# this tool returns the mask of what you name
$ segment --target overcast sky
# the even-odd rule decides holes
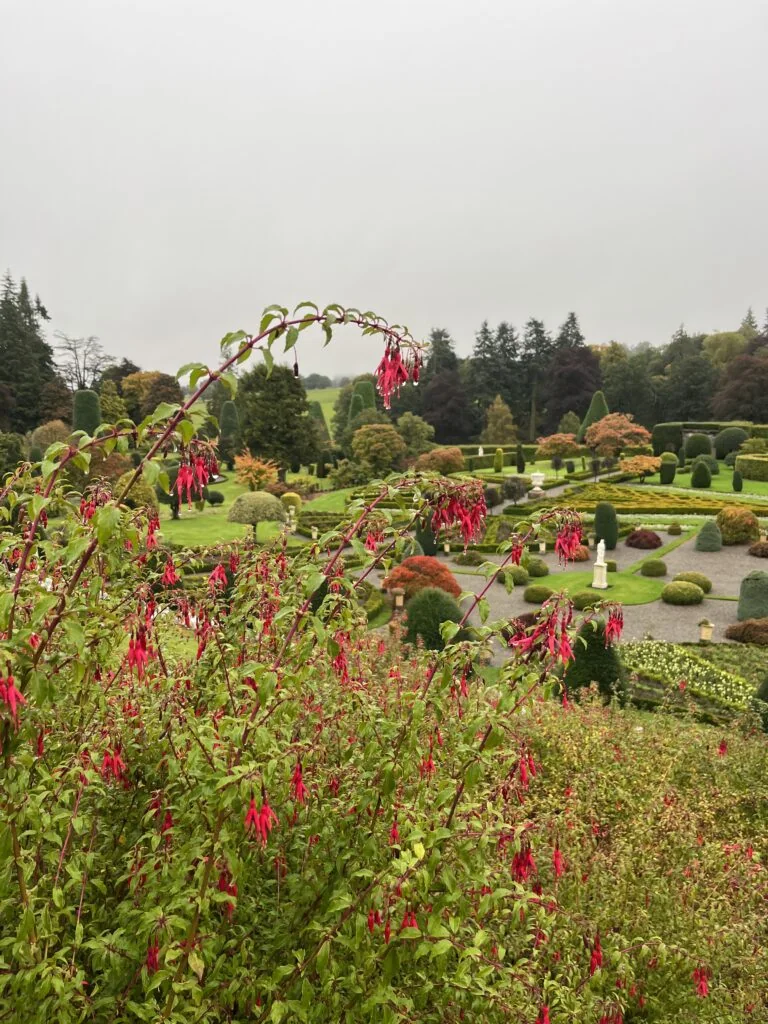
[[[762,323],[768,303],[768,4],[763,0],[275,0],[25,0],[1,5],[0,38],[0,268],[26,278],[52,312],[54,329],[99,336],[111,354],[170,371],[189,359],[213,359],[219,338],[230,329],[254,330],[264,304],[336,301],[376,311],[424,336],[433,325],[448,327],[465,353],[481,320],[522,322],[533,314],[555,328],[573,308],[589,341],[664,342],[681,321],[699,330],[731,329],[751,303]],[[344,340],[326,350],[303,346],[301,372],[358,373],[379,361],[371,340]]]

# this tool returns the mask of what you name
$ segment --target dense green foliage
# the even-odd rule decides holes
[[[768,481],[768,455],[760,454],[740,454],[736,456],[735,465],[735,470],[739,472],[745,480]]]
[[[300,380],[296,379],[289,368],[274,366],[271,375],[263,365],[242,374],[238,388],[236,401],[240,420],[240,436],[243,446],[259,457],[276,461],[283,472],[295,462],[305,465],[315,460],[317,443],[313,422],[309,417],[306,394]]]
[[[428,587],[421,590],[409,600],[406,611],[406,642],[414,643],[419,639],[427,650],[443,650],[444,643],[440,630],[441,623],[448,621],[458,623],[462,618],[462,613],[457,600],[442,589],[435,587]]]
[[[615,647],[606,642],[604,623],[598,619],[583,625],[579,630],[573,645],[574,657],[566,669],[563,679],[564,685],[569,696],[576,695],[579,691],[596,683],[601,694],[607,698],[617,695],[623,700],[625,683],[625,672]]]
[[[691,487],[698,489],[706,489],[710,487],[712,478],[709,466],[703,461],[699,461],[694,463],[691,474]]]
[[[716,521],[721,533],[723,545],[732,545],[753,542],[759,538],[759,525],[756,515],[748,508],[733,505],[722,509],[717,514]]]
[[[711,439],[708,435],[701,433],[692,433],[685,440],[684,446],[686,458],[690,460],[701,454],[710,455],[712,451],[712,443]]]
[[[618,540],[618,524],[615,507],[609,502],[604,501],[598,503],[595,508],[594,529],[597,541],[604,540],[606,550],[615,550]]]
[[[83,431],[92,436],[102,421],[99,396],[97,392],[90,390],[80,390],[75,393],[73,399],[72,427],[74,431]]]
[[[685,581],[673,581],[666,585],[662,591],[661,596],[662,601],[668,604],[677,605],[693,605],[700,604],[704,598],[704,591],[694,583]]]
[[[703,573],[695,571],[688,571],[679,573],[674,576],[674,581],[680,581],[692,583],[698,586],[706,594],[710,593],[712,589],[712,581]]]
[[[697,535],[695,545],[697,551],[706,552],[713,552],[720,551],[722,547],[722,537],[721,532],[717,524],[714,520],[707,520]]]
[[[552,596],[554,592],[551,588],[541,584],[530,584],[524,589],[523,598],[526,603],[541,605]]]
[[[642,563],[641,568],[641,574],[650,577],[660,577],[667,574],[667,567],[664,561],[660,559],[650,559]]]
[[[749,619],[759,619],[768,617],[768,573],[761,570],[755,570],[747,575],[741,582],[739,594],[737,617],[740,622]]]
[[[228,521],[245,524],[256,528],[260,522],[270,521],[277,522],[285,522],[286,514],[283,504],[280,499],[264,491],[249,491],[238,496],[233,503],[228,514]]]
[[[222,404],[219,420],[219,450],[221,459],[232,472],[234,468],[234,458],[240,449],[240,441],[239,436],[240,424],[237,406],[234,401],[228,400]]]
[[[576,436],[577,443],[582,443],[589,427],[596,422],[608,415],[610,411],[604,394],[601,390],[597,390],[593,395],[586,413],[579,427]]]
[[[714,444],[715,454],[718,459],[723,460],[730,453],[736,451],[739,447],[749,436],[746,430],[737,426],[723,428],[714,438]]]

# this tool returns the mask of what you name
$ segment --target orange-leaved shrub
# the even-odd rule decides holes
[[[405,589],[405,599],[408,600],[422,589],[429,587],[438,588],[455,597],[459,596],[461,589],[453,573],[436,558],[429,556],[413,556],[407,558],[384,579],[383,584],[387,589],[401,588]]]

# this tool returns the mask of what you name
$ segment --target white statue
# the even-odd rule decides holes
[[[605,565],[605,543],[602,538],[597,545],[597,551],[596,564],[601,565]]]
[[[607,566],[604,558],[605,552],[605,542],[601,539],[598,543],[596,560],[593,566],[593,574],[592,587],[598,589],[608,589],[607,574]]]

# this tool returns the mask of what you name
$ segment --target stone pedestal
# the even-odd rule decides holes
[[[593,576],[592,587],[598,589],[608,589],[607,572],[607,564],[596,562],[593,566]]]
[[[543,489],[539,487],[533,487],[528,493],[528,498],[532,501],[536,501],[541,499],[545,497],[545,493]]]

